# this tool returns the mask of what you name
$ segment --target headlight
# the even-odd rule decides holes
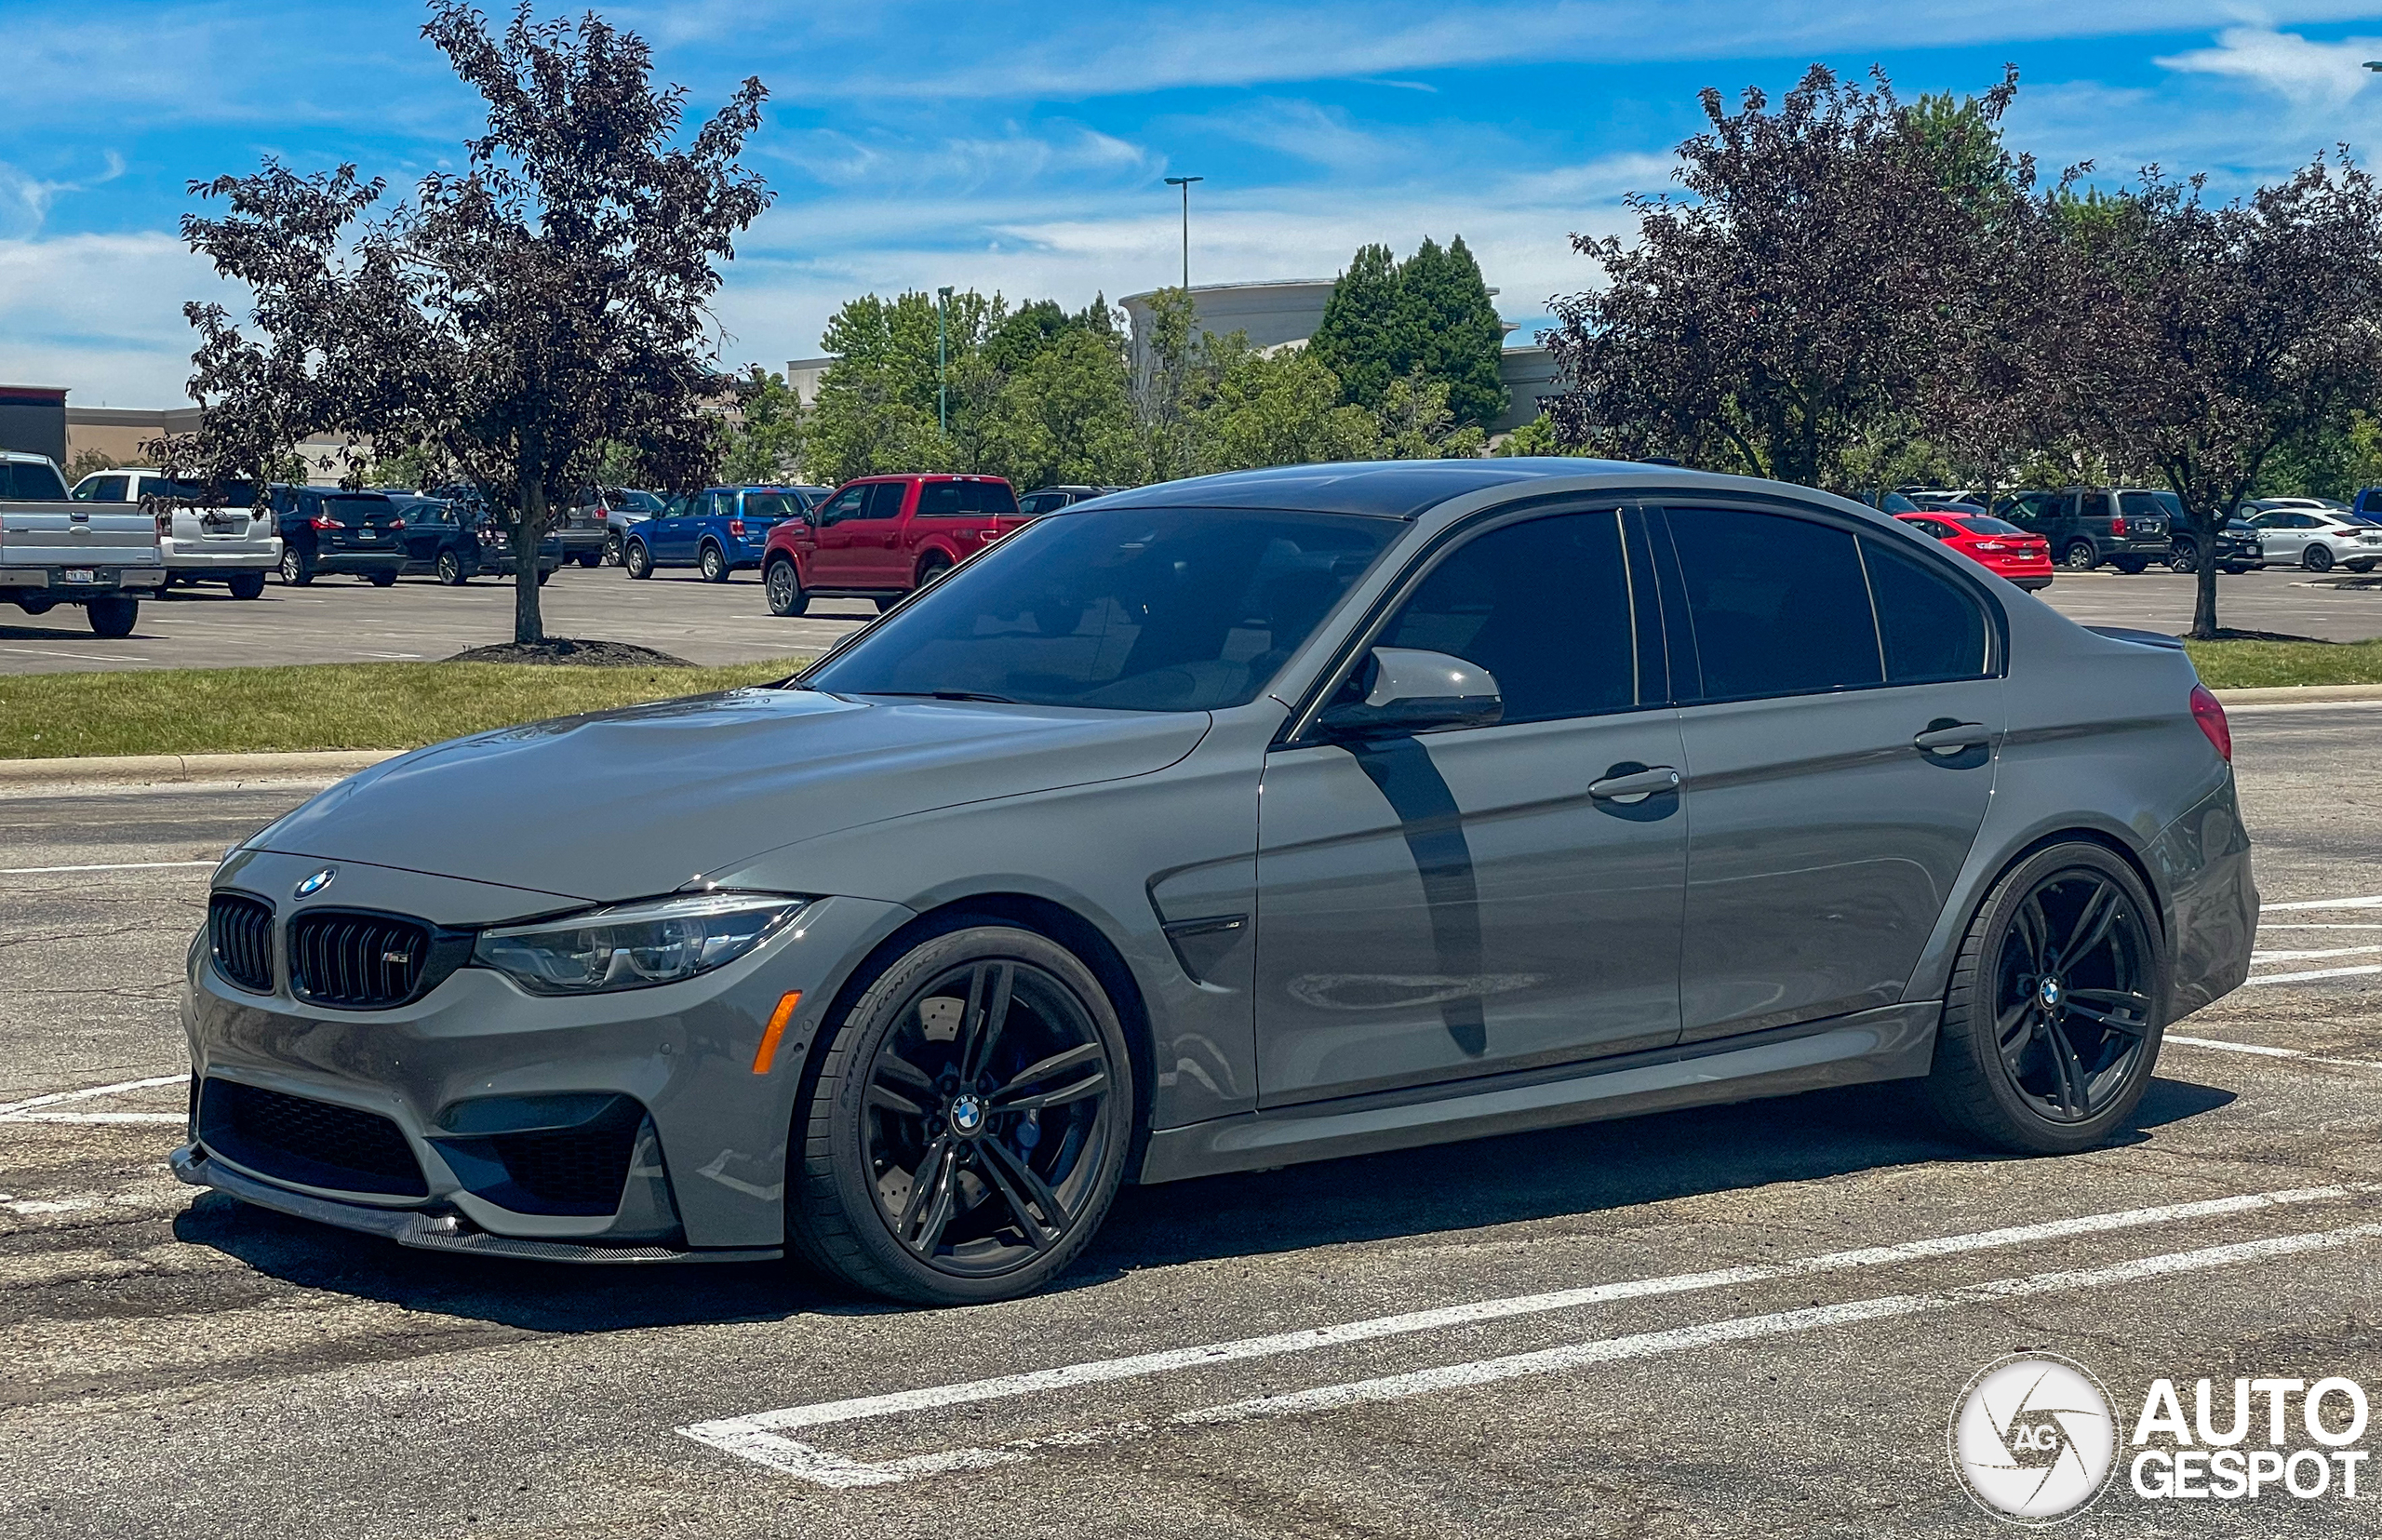
[[[472,963],[503,972],[528,992],[542,995],[578,995],[644,987],[676,982],[718,968],[751,951],[784,926],[808,901],[791,895],[724,891],[636,902],[559,918],[483,931],[475,944]]]

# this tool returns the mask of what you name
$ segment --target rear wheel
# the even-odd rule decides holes
[[[622,565],[628,576],[634,580],[642,580],[650,577],[652,567],[649,554],[642,542],[632,540],[627,542],[623,550]]]
[[[2078,540],[2067,546],[2062,554],[2063,565],[2072,570],[2090,570],[2098,565],[2099,557],[2089,541]]]
[[[788,1245],[816,1266],[863,1290],[930,1305],[954,1305],[1010,1298],[1037,1289],[1074,1261],[1100,1225],[1123,1173],[1134,1102],[1130,1061],[1117,1016],[1093,973],[1070,952],[1035,932],[987,922],[925,940],[881,972],[836,1029],[807,1105],[798,1111],[788,1191]]]
[[[936,580],[952,568],[951,560],[938,555],[929,556],[920,564],[916,576],[915,588],[923,588]]]
[[[535,582],[540,587],[546,584],[553,574],[555,569],[542,567],[536,571]]]
[[[2137,575],[2145,571],[2148,564],[2148,558],[2136,556],[2112,558],[2112,564],[2120,572],[2129,575]]]
[[[622,550],[621,537],[617,531],[608,532],[599,560],[606,564],[620,565],[622,558]]]
[[[313,563],[302,551],[291,548],[285,550],[280,566],[280,577],[285,583],[295,586],[310,585],[314,578]]]
[[[397,572],[394,569],[373,571],[368,574],[368,579],[371,585],[377,588],[386,588],[394,586],[397,579]]]
[[[2373,559],[2357,559],[2343,563],[2351,572],[2362,573],[2372,571],[2377,563]]]
[[[576,558],[580,567],[586,569],[596,569],[602,565],[604,558],[603,552],[589,552],[580,554]]]
[[[100,637],[120,638],[129,635],[134,628],[138,615],[138,600],[119,594],[92,598],[86,604],[87,619],[91,630]]]
[[[234,574],[227,580],[227,586],[231,596],[235,599],[248,600],[260,597],[264,588],[264,575],[261,572],[243,572]]]
[[[699,572],[705,583],[723,583],[730,580],[731,569],[719,545],[706,542],[702,545],[699,555]]]
[[[2198,569],[2198,554],[2196,546],[2189,542],[2178,542],[2172,549],[2167,559],[2167,564],[2173,571],[2181,574],[2196,573]]]
[[[2328,571],[2334,566],[2334,556],[2328,546],[2311,542],[2303,551],[2302,565],[2306,569],[2315,572]]]
[[[435,565],[436,581],[444,586],[462,586],[468,582],[470,574],[465,569],[459,556],[452,550],[440,552]]]
[[[2098,1145],[2132,1115],[2151,1078],[2163,1026],[2164,954],[2147,892],[2128,864],[2101,845],[2071,843],[2050,847],[2025,861],[1997,885],[1971,926],[1955,966],[1927,1091],[1945,1119],[1985,1144],[2021,1154],[2065,1154]]]
[[[809,596],[802,587],[796,564],[791,559],[783,557],[770,563],[764,572],[764,587],[770,612],[781,617],[797,617],[806,614],[810,602]]]

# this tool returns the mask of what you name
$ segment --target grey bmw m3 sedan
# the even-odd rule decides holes
[[[226,856],[187,963],[192,1123],[176,1171],[249,1203],[444,1252],[618,1264],[796,1255],[855,1288],[929,1304],[1004,1298],[1042,1285],[1082,1252],[1124,1180],[1155,1183],[1863,1081],[1919,1078],[1947,1121],[1986,1146],[2040,1155],[2085,1149],[2128,1123],[2153,1071],[2164,1026],[2244,980],[2257,912],[2223,713],[2172,638],[2086,629],[1889,518],[1808,489],[1622,462],[1512,460],[1287,468],[1177,482],[1091,500],[1006,536],[782,684],[488,732],[401,756],[319,795]]]

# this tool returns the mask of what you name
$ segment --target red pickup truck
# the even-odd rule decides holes
[[[1024,522],[1011,485],[1001,477],[936,474],[869,476],[850,481],[808,513],[774,525],[768,536],[761,562],[764,588],[773,615],[800,617],[818,597],[866,597],[888,610],[914,589]]]

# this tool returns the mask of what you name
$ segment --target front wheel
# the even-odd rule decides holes
[[[771,563],[764,572],[764,588],[770,612],[779,617],[800,617],[808,611],[810,600],[800,583],[798,570],[794,560],[782,558]]]
[[[617,531],[608,532],[599,560],[605,564],[621,565],[622,558],[622,549],[621,538]]]
[[[2163,1028],[2164,953],[2147,891],[2130,866],[2103,846],[2067,842],[2029,857],[1998,883],[1972,924],[1955,965],[1927,1090],[1944,1118],[1985,1145],[2021,1154],[2067,1154],[2098,1145],[2133,1114],[2151,1078]]]
[[[2179,543],[2172,549],[2167,559],[2167,564],[2174,572],[2180,574],[2192,574],[2198,571],[2198,553],[2196,547],[2188,543]]]
[[[698,566],[703,581],[713,583],[724,583],[730,580],[731,569],[720,546],[707,542],[701,548]]]
[[[588,552],[578,555],[576,559],[580,567],[585,569],[594,569],[602,565],[604,558],[603,552]]]
[[[285,550],[280,566],[280,577],[285,583],[295,586],[310,585],[314,579],[313,564],[303,552],[293,548]]]
[[[554,569],[542,568],[537,570],[535,580],[536,584],[540,586],[545,585],[553,574]]]
[[[2098,565],[2099,558],[2093,545],[2087,541],[2079,540],[2069,544],[2064,551],[2062,556],[2063,565],[2072,570],[2082,571],[2091,569]]]
[[[263,572],[236,572],[226,581],[230,596],[236,599],[245,600],[256,599],[261,596],[265,585]]]
[[[2322,573],[2328,570],[2334,566],[2334,557],[2330,548],[2322,544],[2311,542],[2303,550],[2302,564],[2307,570]]]
[[[470,575],[455,552],[450,550],[440,553],[435,561],[435,578],[440,584],[448,586],[462,586],[467,583]]]
[[[1016,1297],[1040,1287],[1070,1265],[1099,1227],[1122,1176],[1135,1104],[1131,1063],[1117,1012],[1092,972],[1074,955],[1040,934],[988,922],[937,935],[916,945],[879,974],[834,1032],[808,1105],[797,1110],[787,1193],[789,1246],[815,1266],[864,1291],[928,1305],[959,1305]]]
[[[643,580],[649,577],[653,569],[649,552],[641,541],[630,541],[625,545],[622,557],[622,567],[632,580]]]
[[[138,600],[121,594],[92,598],[86,606],[87,622],[92,632],[100,637],[120,638],[128,636],[135,627],[138,615]]]
[[[368,581],[377,588],[386,588],[394,586],[397,579],[397,573],[395,569],[375,571],[368,575]]]

